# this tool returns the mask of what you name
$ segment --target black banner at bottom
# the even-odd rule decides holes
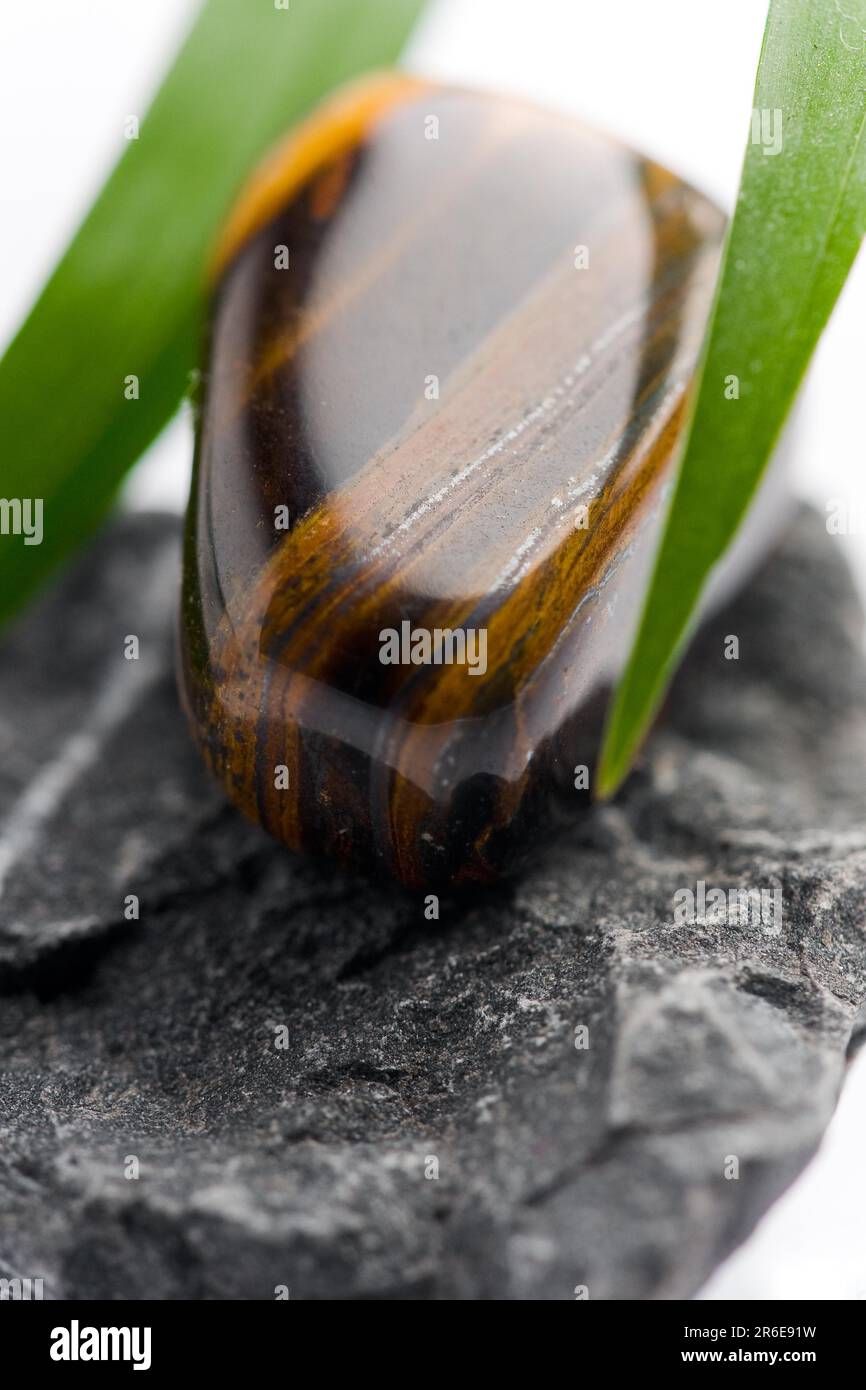
[[[300,1348],[299,1338],[325,1333],[325,1340],[306,1344],[327,1362],[336,1360],[334,1352],[345,1347],[354,1364],[374,1361],[376,1344],[366,1339],[349,1343],[334,1340],[335,1316],[345,1325],[347,1313],[309,1303],[68,1302],[4,1301],[0,1306],[0,1342],[5,1366],[14,1363],[18,1375],[32,1371],[93,1376],[101,1368],[160,1377],[167,1374],[265,1374],[282,1365],[288,1375]],[[852,1362],[858,1350],[861,1314],[857,1303],[702,1302],[660,1303],[591,1302],[577,1300],[562,1323],[546,1325],[578,1341],[580,1367],[603,1365],[613,1371],[639,1368],[642,1373],[709,1366],[783,1368],[798,1366],[821,1368],[823,1375]],[[485,1330],[475,1355],[513,1354],[519,1331],[512,1311],[500,1337],[490,1340],[486,1311],[481,1314]],[[426,1340],[421,1372],[454,1375],[453,1345]],[[376,1332],[380,1326],[374,1310],[365,1304],[365,1328],[350,1313],[347,1331]],[[442,1333],[441,1310],[430,1321]],[[417,1373],[407,1363],[400,1374]]]

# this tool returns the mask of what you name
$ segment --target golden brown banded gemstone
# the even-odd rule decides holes
[[[385,75],[342,92],[277,151],[240,200],[217,254],[185,558],[181,682],[196,739],[232,801],[282,841],[421,886],[487,881],[515,867],[560,803],[576,815],[587,796],[578,767],[592,767],[606,693],[626,651],[710,300],[724,220],[712,205],[666,170],[577,123],[517,102]]]

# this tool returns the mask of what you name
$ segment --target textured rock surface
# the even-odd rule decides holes
[[[0,667],[0,1037],[0,1274],[44,1277],[48,1296],[272,1298],[277,1284],[296,1297],[571,1298],[585,1284],[592,1299],[690,1295],[810,1157],[834,1105],[866,987],[866,697],[857,600],[819,520],[805,515],[745,598],[715,621],[693,652],[646,758],[621,800],[565,832],[530,875],[472,900],[442,900],[440,922],[425,921],[423,898],[296,859],[241,822],[204,779],[178,713],[171,670],[176,531],[155,518],[117,526],[73,575],[5,639]],[[729,912],[675,927],[672,894],[701,880],[714,887],[782,887],[785,916],[776,937]],[[723,637],[739,635],[740,661],[723,660]],[[140,637],[140,661],[124,661],[124,637]],[[124,920],[126,895],[138,895],[141,920]],[[589,1027],[589,1049],[574,1048],[576,1026]],[[723,1176],[731,1155],[740,1161],[737,1181]]]

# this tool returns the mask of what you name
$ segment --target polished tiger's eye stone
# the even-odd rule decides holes
[[[576,816],[589,796],[604,702],[632,631],[713,287],[724,219],[705,199],[658,165],[573,121],[509,100],[382,75],[342,93],[279,148],[240,200],[217,254],[185,557],[181,683],[195,736],[210,767],[238,806],[284,843],[389,874],[415,887],[484,882],[516,867],[559,807]]]

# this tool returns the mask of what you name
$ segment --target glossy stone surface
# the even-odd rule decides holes
[[[512,101],[385,76],[346,93],[286,143],[240,201],[218,252],[186,547],[182,629],[182,688],[197,742],[233,802],[285,843],[393,876],[415,888],[488,881],[514,868],[560,806],[573,816],[589,795],[576,767],[592,767],[607,690],[628,645],[712,290],[724,219],[706,200],[657,165],[572,121]],[[439,664],[382,664],[383,633],[462,631],[470,637],[467,660]]]

